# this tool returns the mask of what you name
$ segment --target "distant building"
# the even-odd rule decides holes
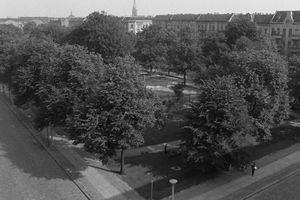
[[[75,17],[72,12],[71,12],[69,16],[65,18],[61,18],[60,21],[61,26],[68,27],[72,27],[77,26],[83,23],[84,19],[84,18]],[[100,12],[102,13],[105,11]]]
[[[274,39],[281,53],[288,56],[295,55],[300,55],[300,11],[276,11],[270,22],[271,37]]]
[[[135,34],[142,31],[143,29],[144,28],[150,26],[152,23],[152,17],[142,16],[138,16],[138,11],[136,5],[136,1],[134,0],[132,11],[132,16],[130,17],[124,17],[123,16],[122,21],[124,25],[125,31],[130,32]]]
[[[172,15],[158,15],[153,18],[153,24],[155,24],[159,25],[164,28],[170,28],[175,30],[179,30],[188,26],[189,27],[203,34],[204,35],[209,32],[220,32],[225,30],[226,26],[231,20],[234,15],[235,14],[181,14],[176,14]]]

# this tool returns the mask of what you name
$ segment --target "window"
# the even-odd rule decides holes
[[[290,27],[289,32],[289,36],[293,35],[292,34],[292,29]]]
[[[299,35],[299,29],[295,29],[295,35]]]
[[[276,34],[275,30],[276,29],[272,28],[272,35]]]

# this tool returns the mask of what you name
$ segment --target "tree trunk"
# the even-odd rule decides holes
[[[186,84],[186,72],[185,70],[183,75],[184,75],[183,85],[185,86]]]
[[[121,151],[121,163],[120,170],[120,174],[123,175],[125,174],[124,163],[125,157],[124,152],[124,148],[122,148]]]
[[[47,143],[48,147],[50,147],[50,139],[49,130],[49,126],[46,127]]]

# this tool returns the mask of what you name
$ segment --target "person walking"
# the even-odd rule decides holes
[[[255,171],[257,168],[256,163],[254,161],[251,165],[252,176],[254,176]]]
[[[167,147],[167,143],[165,143],[164,146],[164,153],[167,154],[168,152]]]

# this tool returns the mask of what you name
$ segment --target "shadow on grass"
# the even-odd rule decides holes
[[[161,199],[170,195],[171,189],[171,185],[168,180],[175,178],[178,182],[175,187],[177,192],[187,189],[195,185],[197,185],[210,179],[214,178],[218,175],[218,171],[213,171],[209,173],[203,173],[199,170],[194,169],[188,166],[182,161],[184,159],[180,156],[172,158],[162,152],[158,152],[160,153],[145,154],[133,157],[129,157],[125,159],[126,167],[126,175],[121,177],[125,181],[140,195],[146,199],[150,199],[151,180],[155,181],[154,182],[153,195],[153,199]],[[109,164],[109,168],[115,170],[119,165],[118,160],[115,160]]]
[[[258,145],[246,147],[241,150],[243,150],[249,153],[250,159],[251,160],[257,160],[272,153],[274,153],[287,148],[299,142],[295,136],[296,133],[300,131],[299,127],[286,126],[284,127],[279,127],[271,129],[272,137],[272,139],[261,143]]]

